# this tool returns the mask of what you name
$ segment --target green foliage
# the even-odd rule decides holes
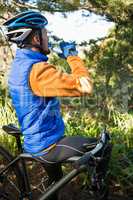
[[[6,125],[12,123],[10,124],[14,124],[18,125],[18,123],[15,112],[11,105],[11,100],[8,98],[5,99],[1,101],[0,102],[0,126]],[[15,154],[16,150],[16,141],[14,137],[12,136],[10,136],[1,129],[0,130],[0,145],[4,146],[7,149],[14,154]]]
[[[124,193],[123,194],[123,195],[126,194],[133,192],[133,184],[132,186],[133,178],[133,157],[130,155],[133,153],[132,149],[127,149],[126,145],[123,143],[118,143],[120,144],[116,144],[113,146],[112,157],[110,165],[110,174],[112,178],[112,183],[113,185],[117,185],[117,190],[119,190]]]
[[[133,39],[131,37],[133,30],[131,26],[126,27],[119,27],[111,33],[112,38],[106,39],[99,45],[93,42],[92,47],[90,52],[86,52],[87,61],[86,62],[88,66],[92,66],[93,75],[95,86],[95,99],[97,99],[97,104],[103,106],[103,109],[109,112],[112,110],[116,110],[120,112],[128,112],[129,101],[130,101],[133,95],[132,89],[133,85],[133,75],[132,77],[133,70],[132,65],[133,67],[133,60],[132,56],[133,50],[131,43],[133,43]]]
[[[56,55],[58,54],[53,53],[49,60],[49,62],[56,66],[58,69],[63,71],[64,72],[68,72],[69,73],[70,72],[70,68],[68,64],[65,59],[58,59],[60,58]]]
[[[59,0],[54,1],[52,0],[48,1],[44,0],[38,0],[37,3],[38,8],[41,10],[46,10],[54,12],[56,11],[61,12],[76,10],[81,9],[85,9],[94,12],[103,16],[106,16],[108,20],[113,21],[120,24],[127,23],[130,21],[132,22],[133,14],[133,4],[132,0],[91,0],[79,1],[73,0],[69,1]]]
[[[18,125],[18,123],[14,109],[12,107],[11,103],[11,99],[9,98],[9,94],[7,88],[7,69],[0,71],[0,128],[0,140],[1,145],[5,146],[8,150],[14,154],[16,151],[16,142],[14,137],[8,135],[2,130],[2,126],[5,125],[10,124],[10,123]]]
[[[57,1],[49,0],[51,1],[43,0],[37,0],[37,4],[39,9],[42,10],[44,10],[52,12],[58,11],[59,12],[70,11],[79,9],[78,8],[79,5],[80,7],[80,1],[78,0],[67,1],[63,0],[55,0]]]
[[[86,0],[82,1],[78,0],[67,0],[69,1],[61,0],[48,0],[50,1],[44,0],[37,0],[33,2],[35,2],[35,6],[34,6],[30,4],[26,4],[30,1],[21,1],[13,0],[11,1],[2,1],[4,2],[0,4],[0,10],[2,13],[6,11],[6,12],[10,12],[12,13],[21,11],[29,9],[38,9],[44,11],[56,12],[56,11],[60,12],[71,11],[81,9],[85,9],[107,17],[108,20],[123,24],[130,22],[128,21],[132,22],[133,16],[133,4],[132,0]]]
[[[132,182],[133,180],[133,126],[133,116],[129,114],[125,114],[115,113],[112,119],[112,126],[110,123],[106,126],[109,132],[111,137],[111,141],[113,145],[112,156],[110,164],[109,173],[111,177],[111,181],[110,184],[113,188],[114,191],[116,186],[117,191],[127,195],[129,191],[133,192]],[[64,110],[64,118],[66,126],[66,132],[65,130],[66,135],[82,135],[92,137],[99,137],[101,132],[103,129],[105,125],[103,121],[98,118],[96,120],[96,117],[86,109],[78,111],[68,109],[68,111]],[[113,123],[113,119],[114,117],[114,121]]]

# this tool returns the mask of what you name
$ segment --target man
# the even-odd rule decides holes
[[[49,54],[48,43],[48,38],[46,28],[47,20],[44,16],[37,12],[31,11],[26,11],[10,19],[3,24],[7,30],[6,34],[9,41],[14,42],[18,45],[19,49],[17,50],[15,58],[12,65],[9,77],[9,89],[13,105],[15,109],[24,138],[24,151],[30,153],[44,163],[45,168],[49,176],[49,182],[57,181],[62,177],[61,162],[70,157],[84,154],[85,150],[83,144],[88,142],[88,143],[96,141],[95,139],[82,137],[83,136],[64,137],[64,124],[60,112],[60,105],[57,97],[64,96],[74,97],[75,96],[90,95],[92,92],[92,83],[89,72],[85,67],[83,61],[78,56],[74,43],[62,42],[60,46],[62,51],[62,55],[67,61],[71,68],[71,74],[64,73],[56,69],[57,68],[47,62],[48,59],[47,54]],[[53,200],[56,200],[55,195]]]

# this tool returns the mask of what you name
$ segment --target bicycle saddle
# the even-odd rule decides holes
[[[2,126],[2,129],[7,133],[11,135],[16,137],[21,135],[21,132],[19,128],[17,127],[15,127],[17,126],[13,124],[10,124]]]

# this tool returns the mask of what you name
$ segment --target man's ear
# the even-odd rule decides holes
[[[39,44],[40,46],[40,41],[39,34],[36,33],[32,38],[32,43],[35,44]]]

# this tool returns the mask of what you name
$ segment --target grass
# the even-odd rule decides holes
[[[16,150],[16,142],[14,137],[7,134],[7,133],[2,130],[2,126],[5,125],[10,124],[14,124],[18,125],[18,120],[17,122],[16,116],[14,111],[10,105],[9,101],[8,103],[5,103],[3,107],[1,103],[0,110],[0,145],[1,145],[7,148],[8,150],[14,154],[15,154]]]

